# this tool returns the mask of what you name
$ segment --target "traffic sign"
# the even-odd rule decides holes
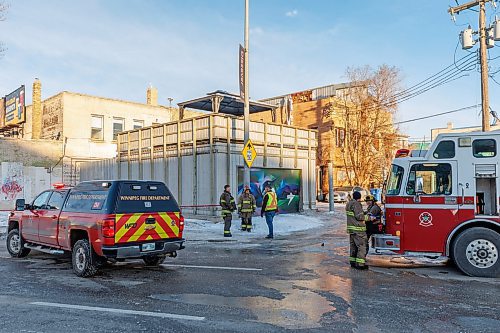
[[[257,153],[251,140],[248,140],[243,149],[241,153],[246,163],[249,168],[251,167],[257,155]]]

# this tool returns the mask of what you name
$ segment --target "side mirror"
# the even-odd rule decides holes
[[[26,206],[25,201],[25,199],[17,199],[15,203],[15,210],[18,211],[24,211]]]

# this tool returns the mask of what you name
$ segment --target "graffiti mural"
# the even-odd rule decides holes
[[[1,163],[1,175],[2,175],[0,187],[0,200],[14,200],[23,197],[23,189],[24,185],[23,178],[23,165],[20,163]]]
[[[278,208],[280,213],[290,213],[299,211],[301,185],[301,171],[292,169],[278,169],[256,168],[252,168],[250,172],[250,186],[252,194],[255,196],[258,208],[262,207],[263,194],[265,186],[270,185],[277,195],[278,199]],[[243,188],[243,168],[238,168],[238,196],[241,195]]]

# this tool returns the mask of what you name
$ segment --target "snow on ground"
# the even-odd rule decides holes
[[[7,228],[8,216],[9,212],[4,211],[0,211],[0,235],[4,234],[5,233]]]
[[[285,214],[274,217],[274,235],[276,239],[283,235],[288,235],[292,233],[320,227],[324,222],[317,217],[298,214]],[[214,222],[206,220],[194,219],[186,219],[185,224],[184,237],[189,241],[213,240],[224,239],[223,234],[224,224],[221,217],[219,222]],[[252,217],[252,232],[240,231],[241,219],[237,218],[233,218],[231,230],[233,236],[230,240],[260,239],[265,237],[268,233],[268,228],[264,218],[258,217]]]

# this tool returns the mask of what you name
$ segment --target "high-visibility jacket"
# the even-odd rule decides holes
[[[250,193],[244,193],[239,197],[238,202],[238,211],[242,213],[251,213],[255,212],[256,208],[256,201],[254,196]]]
[[[271,211],[275,211],[278,209],[277,196],[275,192],[270,191],[265,194],[263,200],[263,208],[265,212]]]
[[[236,211],[236,206],[235,201],[230,192],[224,191],[221,195],[219,203],[222,209],[222,212],[221,212],[223,216],[230,215],[235,209]]]
[[[366,221],[368,221],[368,217],[363,211],[362,204],[356,200],[352,199],[346,204],[347,226],[347,231],[349,234],[356,233],[366,233]]]

